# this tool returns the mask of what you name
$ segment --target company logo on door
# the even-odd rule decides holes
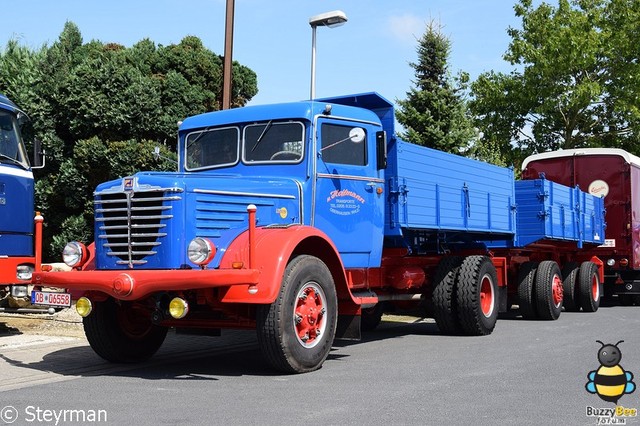
[[[604,197],[603,198],[607,196],[609,191],[609,187],[607,183],[605,181],[601,180],[595,180],[590,184],[588,188],[588,192],[592,195],[600,197]]]
[[[361,207],[365,202],[364,198],[353,191],[347,190],[335,190],[330,193],[326,200],[329,205],[331,213],[343,216],[345,216],[359,213]]]

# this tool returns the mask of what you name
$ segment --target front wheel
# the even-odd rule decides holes
[[[131,302],[117,301],[110,298],[103,302],[95,303],[92,313],[83,319],[84,332],[91,347],[99,356],[108,361],[119,363],[132,363],[144,361],[154,355],[165,340],[168,328],[154,325],[151,320],[151,308],[138,302]]]
[[[288,373],[303,373],[319,369],[329,354],[334,339],[337,321],[337,298],[333,278],[327,266],[318,258],[307,255],[302,255],[293,259],[286,268],[278,297],[272,304],[259,306],[257,312],[257,333],[259,346],[265,358],[275,369]]]

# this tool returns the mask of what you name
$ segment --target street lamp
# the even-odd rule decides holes
[[[309,19],[309,23],[312,29],[312,43],[311,66],[311,85],[310,98],[312,101],[315,97],[315,67],[316,45],[316,28],[319,26],[324,26],[332,28],[342,25],[347,22],[347,17],[345,13],[339,10],[324,13],[314,16]]]

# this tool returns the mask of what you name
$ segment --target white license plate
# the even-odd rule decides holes
[[[68,293],[50,292],[32,291],[31,298],[31,303],[35,305],[39,305],[61,307],[71,307],[71,294]]]

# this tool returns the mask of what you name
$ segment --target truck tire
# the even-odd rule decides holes
[[[580,264],[576,262],[567,262],[563,267],[562,271],[563,283],[563,305],[566,311],[576,312],[580,310],[578,279]]]
[[[380,324],[384,311],[384,302],[380,302],[374,306],[370,308],[362,309],[361,316],[361,331],[365,332],[374,330]]]
[[[561,271],[558,265],[555,261],[546,260],[539,263],[536,275],[534,292],[536,304],[536,310],[540,319],[547,320],[557,320],[561,313],[563,298],[563,287]]]
[[[101,357],[108,361],[116,363],[134,363],[146,360],[155,354],[165,340],[168,328],[155,325],[151,322],[151,309],[132,302],[118,302],[110,298],[105,301],[95,303],[91,314],[83,319],[84,331],[91,348]]]
[[[432,294],[433,316],[441,333],[446,334],[460,334],[462,330],[458,317],[457,311],[456,288],[456,283],[458,274],[463,258],[458,256],[448,256],[441,259],[436,269],[433,280],[433,290]]]
[[[257,334],[259,346],[266,360],[273,368],[286,373],[303,373],[319,369],[329,354],[335,335],[337,320],[337,297],[333,278],[327,266],[318,258],[307,255],[299,255],[288,264],[283,277],[279,295],[272,304],[257,306]]]
[[[579,286],[579,299],[581,308],[585,312],[596,312],[598,309],[600,304],[601,286],[597,265],[589,261],[581,263],[578,276]]]
[[[517,288],[519,309],[521,314],[524,319],[537,319],[538,317],[535,304],[534,295],[534,287],[538,264],[537,262],[529,261],[520,265],[518,273],[518,281]]]
[[[495,327],[498,315],[497,290],[497,273],[495,267],[489,258],[485,256],[469,256],[464,259],[460,267],[457,283],[457,297],[458,317],[462,328],[465,333],[471,335],[490,335]]]

